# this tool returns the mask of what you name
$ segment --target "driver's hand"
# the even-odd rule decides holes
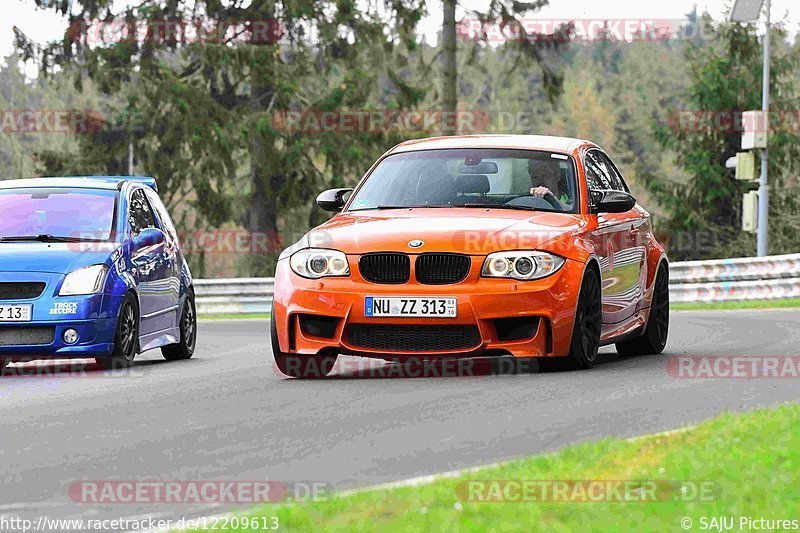
[[[548,188],[544,186],[540,186],[538,187],[534,187],[530,189],[530,195],[535,197],[542,198],[548,194],[552,194],[552,191]]]

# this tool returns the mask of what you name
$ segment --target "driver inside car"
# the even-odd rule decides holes
[[[531,184],[530,195],[541,198],[548,194],[552,194],[555,199],[560,205],[562,209],[568,210],[571,203],[567,192],[561,188],[562,176],[560,166],[558,162],[553,160],[542,160],[528,159],[528,170],[531,180]]]

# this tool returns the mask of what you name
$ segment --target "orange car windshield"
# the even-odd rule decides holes
[[[507,149],[445,149],[402,153],[388,156],[379,164],[355,193],[348,211],[417,207],[421,208],[470,207],[537,210],[563,212],[577,212],[575,169],[572,158],[564,154],[538,151]]]

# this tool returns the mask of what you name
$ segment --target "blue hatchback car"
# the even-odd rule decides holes
[[[94,357],[106,368],[130,366],[137,353],[159,347],[167,360],[188,359],[194,352],[197,328],[192,276],[181,251],[176,230],[158,194],[155,180],[150,177],[97,177],[45,178],[0,181],[0,369],[13,360],[27,360],[45,357],[77,358]]]

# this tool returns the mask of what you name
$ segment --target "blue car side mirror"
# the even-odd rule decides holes
[[[132,251],[138,251],[145,248],[154,246],[166,242],[165,234],[160,229],[154,228],[146,228],[132,239]]]

